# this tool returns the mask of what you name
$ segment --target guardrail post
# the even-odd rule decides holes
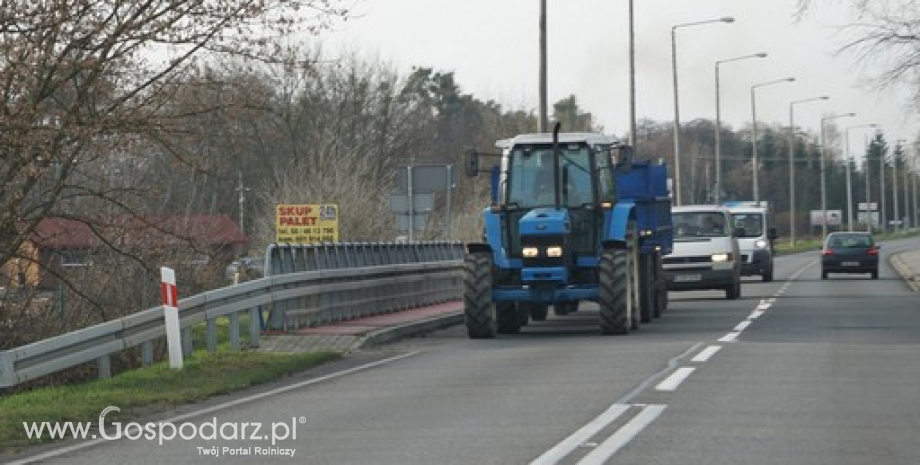
[[[147,341],[141,344],[141,351],[142,367],[150,367],[153,363],[153,341]]]
[[[212,354],[216,352],[217,348],[217,327],[215,318],[210,318],[206,320],[206,345],[208,353]]]
[[[110,358],[107,354],[97,359],[97,363],[98,375],[99,378],[111,378],[111,365]]]
[[[192,329],[191,327],[187,327],[182,329],[181,334],[182,343],[183,357],[187,358],[192,356],[193,350]]]
[[[14,368],[14,362],[13,353],[10,351],[0,351],[0,387],[6,387],[16,385],[18,381]]]
[[[230,321],[229,329],[230,339],[230,345],[231,349],[235,350],[239,350],[240,346],[239,314],[235,312],[229,315]]]
[[[260,343],[260,334],[261,330],[260,319],[260,311],[259,307],[254,307],[249,309],[249,344],[250,348],[258,348]]]

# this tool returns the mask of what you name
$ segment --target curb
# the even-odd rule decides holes
[[[913,292],[920,292],[920,274],[914,272],[911,267],[906,264],[900,257],[901,254],[897,254],[889,257],[889,262],[901,276]]]
[[[454,325],[461,324],[464,320],[463,311],[458,311],[455,313],[438,316],[399,325],[376,330],[366,335],[354,344],[350,350],[355,350],[367,348],[388,343],[403,338],[431,332],[447,328]]]

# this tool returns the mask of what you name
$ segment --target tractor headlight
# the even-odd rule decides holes
[[[546,248],[546,253],[548,257],[555,258],[562,257],[563,253],[563,248],[560,246],[550,246]]]
[[[539,249],[536,247],[525,247],[522,249],[522,253],[523,257],[528,258],[533,258],[538,257],[539,253]]]
[[[713,262],[726,262],[731,260],[732,258],[732,254],[730,253],[720,253],[718,254],[712,254],[711,258]]]
[[[761,249],[767,248],[767,241],[762,239],[759,239],[754,242],[754,244],[756,248]]]

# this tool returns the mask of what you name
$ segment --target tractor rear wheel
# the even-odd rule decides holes
[[[627,289],[628,281],[626,253],[621,250],[605,250],[602,255],[598,266],[599,288],[598,303],[600,310],[600,316],[599,323],[603,334],[627,334],[630,323],[627,318],[628,296]]]
[[[495,307],[492,301],[492,269],[491,256],[487,253],[473,253],[466,256],[464,260],[464,317],[469,338],[473,339],[494,338],[496,333]]]

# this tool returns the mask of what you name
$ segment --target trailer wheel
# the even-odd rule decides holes
[[[603,334],[628,334],[628,326],[631,322],[627,321],[627,298],[628,272],[625,251],[619,250],[605,250],[601,256],[598,268],[599,284],[598,304],[600,309],[599,323]]]
[[[652,261],[654,257],[651,256],[639,255],[639,310],[641,317],[641,323],[650,323],[655,313],[656,313],[655,294],[657,290],[653,270]]]
[[[666,283],[661,265],[661,259],[660,255],[656,254],[651,259],[652,270],[651,271],[653,282],[653,300],[654,304],[653,311],[654,318],[660,318],[666,309],[668,297]]]
[[[657,286],[658,293],[656,307],[656,316],[661,316],[666,312],[669,304],[669,296],[667,286],[667,282],[663,272],[659,267]]]
[[[519,333],[522,325],[518,315],[518,311],[514,302],[500,302],[495,305],[497,320],[497,333],[502,334],[515,334]]]
[[[491,295],[492,287],[492,269],[491,256],[487,253],[474,253],[466,256],[464,260],[464,317],[469,338],[473,339],[494,338],[496,333],[495,314]]]

